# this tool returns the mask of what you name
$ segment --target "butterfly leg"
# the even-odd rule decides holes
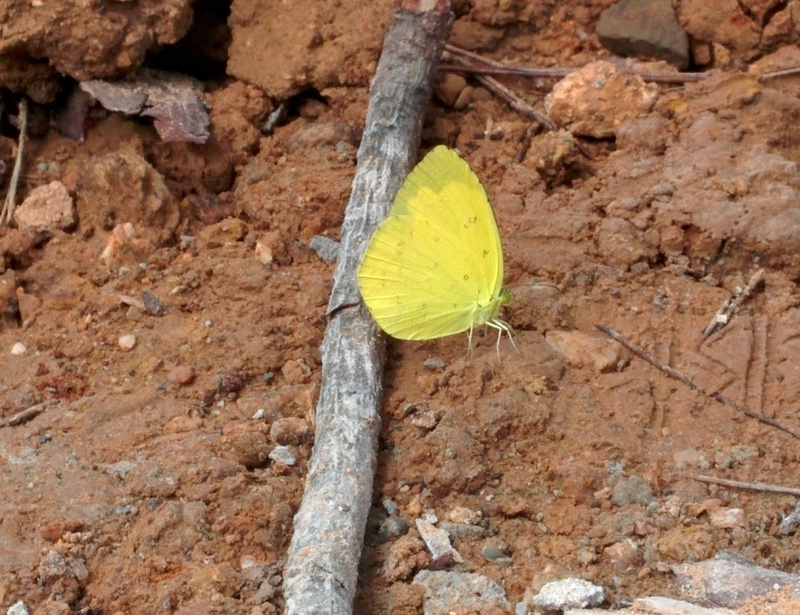
[[[474,327],[474,322],[472,325],[471,323],[468,333],[468,346],[467,357],[471,357],[472,347],[472,339]]]
[[[515,350],[519,353],[519,350],[516,345],[513,338],[513,328],[507,323],[499,319],[494,319],[487,321],[487,325],[497,330],[498,332],[498,336],[496,345],[498,357],[499,360],[499,352],[500,342],[504,332],[509,338]]]

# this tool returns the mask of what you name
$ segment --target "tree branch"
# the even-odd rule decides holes
[[[417,13],[403,8],[395,12],[384,42],[383,52],[375,76],[351,194],[343,222],[341,248],[328,310],[330,319],[322,346],[322,385],[316,413],[315,441],[302,502],[294,521],[294,532],[285,569],[283,588],[287,614],[350,614],[352,608],[367,516],[370,507],[380,420],[381,379],[385,352],[385,338],[362,305],[355,274],[367,242],[378,223],[385,217],[400,185],[416,158],[424,112],[430,98],[440,57],[453,20],[448,0],[423,0],[417,3]]]

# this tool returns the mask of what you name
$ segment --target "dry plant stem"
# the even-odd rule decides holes
[[[454,64],[445,63],[440,66],[440,70],[473,74],[494,75],[507,75],[534,78],[553,78],[560,79],[576,71],[577,68],[562,67],[540,68],[512,67],[453,45],[447,44],[445,60],[456,58],[467,59],[482,63],[482,67],[460,61]],[[638,75],[645,81],[661,83],[687,83],[703,81],[714,75],[714,73],[686,73],[641,71],[632,66],[617,66],[621,72]],[[758,76],[758,80],[767,80],[800,74],[800,67],[789,67],[789,68],[766,72]]]
[[[514,76],[532,78],[551,78],[560,79],[576,71],[576,68],[555,67],[551,68],[534,68],[499,66],[477,66],[457,64],[446,64],[441,67],[442,70],[480,75]],[[709,77],[710,73],[685,73],[640,71],[630,67],[618,66],[618,71],[627,74],[638,75],[645,81],[660,83],[687,83],[703,81]]]
[[[0,428],[11,426],[16,426],[22,424],[31,420],[58,402],[52,400],[50,401],[40,403],[19,412],[5,419],[0,419]]]
[[[690,389],[703,395],[711,398],[718,402],[733,408],[747,416],[776,428],[800,440],[800,431],[791,428],[782,424],[776,420],[756,412],[746,407],[736,403],[719,393],[709,393],[691,381],[688,377],[667,365],[643,349],[627,339],[618,332],[604,325],[595,325],[598,329],[608,335],[621,344],[633,354],[646,361],[670,377],[681,382]]]
[[[743,302],[749,298],[764,279],[764,269],[759,269],[751,278],[745,287],[733,299],[725,300],[710,322],[703,331],[699,345],[701,345],[712,335],[727,325],[732,315],[736,312]]]
[[[21,171],[24,149],[27,137],[27,132],[28,112],[27,99],[22,98],[19,105],[19,138],[14,166],[10,182],[8,191],[5,198],[2,212],[0,212],[0,224],[9,224],[13,218],[15,208],[16,192]]]
[[[734,488],[773,493],[787,494],[800,496],[800,488],[787,487],[783,486],[764,483],[756,483],[733,480],[718,478],[712,476],[687,474],[685,477],[697,481],[725,486]]]
[[[483,74],[477,74],[475,79],[488,90],[507,102],[517,112],[533,120],[549,131],[558,131],[558,126],[549,117],[540,113],[512,90],[490,76]],[[482,62],[492,67],[503,69],[502,64],[468,51],[464,50],[452,45],[447,45],[444,58],[453,58],[459,63],[465,61],[464,58]],[[586,158],[592,158],[591,154],[581,143],[576,141],[576,147]],[[524,154],[517,154],[516,161],[520,161],[524,158]]]
[[[539,113],[509,88],[508,88],[492,77],[481,75],[476,78],[478,82],[507,102],[513,109],[535,121],[549,130],[554,131],[558,130],[557,125],[548,117]]]
[[[361,303],[355,275],[363,251],[377,224],[387,215],[394,197],[417,154],[424,112],[431,95],[439,59],[452,23],[449,1],[437,0],[429,10],[417,12],[399,8],[391,21],[372,86],[364,133],[358,154],[358,164],[342,228],[342,242],[328,310],[330,318],[322,346],[322,377],[320,398],[316,410],[315,440],[302,502],[294,521],[294,531],[284,572],[283,588],[287,614],[351,614],[366,521],[371,502],[380,419],[381,380],[385,351],[385,339]]]
[[[484,66],[478,66],[460,61],[455,64],[443,64],[439,69],[457,72],[464,72],[472,74],[497,75],[508,75],[532,78],[553,78],[560,79],[578,70],[578,68],[566,67],[535,68],[507,66],[501,63],[453,45],[447,45],[446,49],[450,55],[446,58],[453,58],[466,59],[481,63]],[[711,75],[707,73],[685,73],[641,71],[635,68],[617,63],[619,72],[638,75],[646,81],[669,83],[681,83],[703,81]]]

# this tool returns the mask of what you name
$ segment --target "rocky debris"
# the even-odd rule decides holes
[[[475,612],[488,612],[488,609],[511,609],[510,605],[501,586],[489,578],[478,574],[460,572],[423,570],[415,575],[413,583],[425,587],[423,609],[424,615],[448,615],[454,611],[462,611],[466,609]]]
[[[620,507],[635,503],[645,505],[645,506],[654,500],[652,491],[647,480],[639,476],[633,475],[631,476],[619,478],[612,488],[611,495],[611,502],[616,506]]]
[[[294,466],[298,460],[295,452],[291,446],[276,446],[269,454],[268,458],[275,462],[288,466]]]
[[[736,0],[721,0],[712,5],[700,0],[687,0],[678,4],[678,19],[690,37],[694,40],[693,44],[695,48],[702,44],[717,44],[748,59],[752,59],[754,51],[758,45],[762,30],[755,19],[750,16],[751,7],[739,4]],[[761,6],[766,6],[770,3],[765,3]]]
[[[427,567],[431,560],[423,541],[414,532],[401,534],[398,539],[393,541],[383,567],[383,576],[391,582],[408,579],[414,572]]]
[[[607,338],[578,331],[554,331],[548,331],[545,338],[551,348],[561,354],[570,365],[578,368],[591,366],[595,372],[600,373],[615,371],[622,367],[627,361],[627,353],[621,345]]]
[[[277,419],[273,422],[270,428],[270,438],[272,442],[281,445],[298,445],[308,441],[311,436],[311,429],[307,421],[298,417],[286,417]]]
[[[112,81],[102,80],[90,80],[80,83],[80,88],[100,103],[106,109],[131,115],[140,115],[154,118],[154,127],[164,142],[188,142],[202,144],[209,139],[209,115],[202,97],[202,84],[197,80],[180,74],[148,69],[143,69],[123,80]]]
[[[673,571],[676,577],[676,583],[683,597],[696,603],[729,608],[736,608],[742,606],[746,600],[755,596],[768,594],[782,588],[790,588],[796,592],[800,590],[800,575],[792,574],[781,571],[758,566],[743,558],[736,556],[730,557],[718,556],[717,558],[693,563],[684,563],[673,566]]]
[[[119,337],[118,342],[119,347],[123,350],[128,351],[133,349],[137,343],[137,339],[135,335],[131,334],[124,334]]]
[[[641,77],[621,72],[611,62],[599,61],[590,63],[572,73],[557,83],[545,99],[545,107],[552,120],[560,127],[568,129],[574,134],[596,138],[606,138],[613,137],[621,124],[626,121],[643,115],[652,109],[657,99],[659,89],[653,84],[647,84]]]
[[[23,601],[19,601],[9,607],[6,615],[29,615],[29,611]]]
[[[568,578],[545,584],[534,598],[532,602],[537,609],[546,613],[562,612],[568,609],[592,607],[598,606],[605,600],[605,594],[603,588],[581,579]]]
[[[15,209],[14,219],[20,229],[28,231],[50,233],[57,230],[67,230],[75,224],[75,211],[73,201],[63,183],[59,181],[53,181],[48,184],[33,189],[20,206]]]
[[[94,158],[82,169],[78,182],[76,203],[81,232],[111,230],[115,224],[131,224],[135,227],[137,236],[149,241],[157,246],[170,239],[177,228],[180,218],[178,205],[168,188],[163,177],[133,148],[124,146],[116,151]]]
[[[437,528],[430,522],[424,519],[416,519],[416,526],[420,536],[425,543],[433,558],[434,562],[443,562],[443,565],[455,563],[463,563],[464,560],[460,553],[451,545],[449,534],[444,530]]]
[[[602,13],[597,23],[596,32],[602,44],[612,52],[623,57],[636,56],[666,61],[680,69],[686,69],[689,64],[689,47],[688,36],[678,21],[671,0],[621,0]]]
[[[273,449],[270,445],[265,425],[256,423],[246,422],[236,424],[229,427],[219,440],[218,447],[221,456],[234,461],[249,469],[261,466],[266,463]]]
[[[783,518],[780,524],[778,531],[779,535],[785,536],[794,534],[800,526],[800,501],[798,501],[795,506],[794,510]]]
[[[323,146],[335,146],[340,143],[344,143],[352,145],[357,145],[359,141],[359,134],[352,126],[343,122],[314,122],[296,132],[287,140],[286,145],[287,152],[303,151],[312,148],[317,148]]]

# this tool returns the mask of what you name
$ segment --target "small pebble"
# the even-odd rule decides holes
[[[18,602],[9,607],[7,611],[7,615],[29,615],[29,612],[24,602],[19,600]]]
[[[401,517],[394,515],[390,515],[381,525],[378,531],[378,537],[380,542],[384,544],[390,540],[407,534],[409,527],[408,523]]]
[[[423,518],[431,524],[435,524],[439,521],[438,516],[434,510],[429,508],[425,508],[423,512]]]
[[[11,349],[11,355],[19,355],[23,354],[27,351],[27,347],[23,343],[19,342],[15,342]]]
[[[145,314],[137,306],[131,305],[128,309],[126,313],[126,319],[133,322],[138,322],[142,320]]]
[[[459,563],[463,563],[464,559],[456,549],[452,547],[448,533],[435,527],[429,522],[423,519],[417,519],[416,524],[417,530],[434,559],[439,559],[447,555],[452,557],[452,561]]]
[[[497,560],[499,558],[503,556],[502,549],[497,545],[488,545],[483,548],[482,553],[483,556],[486,560],[491,561]]]
[[[266,415],[266,410],[263,408],[259,408],[254,414],[251,418],[256,421],[261,421],[265,419]]]
[[[135,464],[133,462],[126,460],[122,460],[113,464],[109,464],[106,468],[106,472],[111,475],[124,479],[129,472],[135,468]]]
[[[427,358],[423,363],[424,367],[431,371],[435,371],[444,369],[445,365],[444,361],[439,358]]]
[[[167,376],[168,380],[180,386],[183,386],[191,383],[195,377],[195,373],[192,367],[180,365],[177,365],[171,369]]]
[[[744,511],[740,508],[722,508],[717,510],[709,511],[709,516],[712,526],[725,529],[730,529],[740,527],[744,527],[746,520]]]
[[[547,583],[543,585],[538,595],[533,598],[533,605],[544,612],[559,611],[565,611],[569,609],[583,609],[600,605],[605,598],[603,588],[581,579],[573,578],[569,578]]]
[[[133,349],[136,344],[136,336],[132,334],[127,334],[119,337],[118,343],[121,348],[126,351]]]
[[[259,241],[256,243],[255,250],[255,255],[257,260],[263,265],[270,265],[273,261],[273,253],[271,247]]]
[[[396,503],[391,500],[385,497],[382,501],[382,505],[385,511],[390,515],[396,515],[399,513],[399,509]]]
[[[292,466],[296,464],[297,460],[296,456],[293,450],[290,446],[276,446],[269,454],[269,459],[287,466]]]
[[[142,301],[146,310],[154,316],[159,317],[165,313],[165,309],[163,303],[152,293],[146,290],[142,290],[141,295]]]

